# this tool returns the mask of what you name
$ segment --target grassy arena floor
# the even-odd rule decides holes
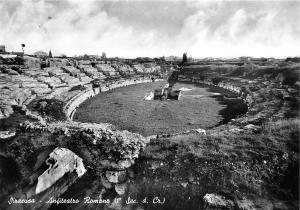
[[[121,129],[125,129],[133,132],[137,132],[143,135],[147,135],[177,132],[198,128],[208,128],[217,125],[223,118],[219,113],[227,106],[215,98],[211,97],[214,93],[206,87],[197,87],[192,84],[187,84],[179,83],[175,85],[175,89],[184,87],[191,90],[184,91],[180,101],[171,100],[163,101],[158,100],[152,101],[147,101],[143,100],[144,96],[151,91],[158,88],[162,88],[167,82],[157,82],[134,85],[118,89],[108,92],[102,93],[82,104],[75,114],[74,121],[101,123],[99,122],[111,123]]]

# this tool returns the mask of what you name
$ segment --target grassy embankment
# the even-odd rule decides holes
[[[166,191],[184,202],[186,201],[185,195],[202,197],[206,193],[215,193],[223,195],[233,200],[242,199],[246,198],[252,200],[256,207],[266,208],[269,204],[275,206],[283,203],[290,209],[297,209],[299,193],[299,133],[300,119],[284,119],[286,120],[272,121],[265,123],[261,132],[257,134],[245,134],[220,136],[216,136],[193,134],[168,137],[152,141],[146,148],[138,162],[135,170],[139,172],[140,176],[147,174],[148,179],[161,183],[171,183],[171,186],[176,186],[179,191],[168,189]],[[176,195],[180,190],[182,196]],[[159,193],[152,189],[151,193]]]

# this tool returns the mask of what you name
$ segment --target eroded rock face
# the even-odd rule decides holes
[[[67,149],[63,148],[56,148],[51,154],[50,152],[49,158],[45,161],[46,163],[49,167],[43,174],[38,177],[38,181],[35,192],[37,194],[44,191],[50,187],[58,180],[64,176],[67,173],[75,171],[80,178],[86,171],[85,166],[84,168],[83,160],[71,151]]]
[[[252,200],[244,199],[242,200],[238,200],[237,203],[238,209],[245,210],[254,210],[256,209],[254,204]]]
[[[145,145],[145,138],[139,134],[128,132],[130,131],[123,131],[115,130],[114,126],[110,124],[81,123],[77,122],[61,122],[49,123],[45,125],[37,122],[25,122],[18,129],[16,138],[21,140],[21,136],[30,136],[30,143],[35,147],[39,147],[43,145],[49,145],[53,144],[68,148],[75,152],[97,170],[101,171],[104,168],[113,168],[118,170],[125,169],[131,166],[136,158],[137,158],[140,151]]]
[[[214,194],[206,194],[203,198],[205,205],[204,209],[207,210],[220,209],[224,209],[229,210],[234,209],[234,205],[233,201],[227,199],[223,196],[218,195]]]
[[[124,169],[123,171],[106,171],[105,174],[106,177],[109,182],[117,184],[117,183],[121,183],[125,181],[126,179],[127,173]]]
[[[120,194],[120,196],[125,194],[127,187],[127,183],[122,183],[120,184],[116,184],[115,187],[115,191],[116,191],[119,196]]]
[[[145,95],[144,100],[153,100],[154,98],[154,93],[152,90],[151,92]]]
[[[15,132],[5,131],[0,131],[0,139],[6,139],[14,136],[15,134]]]

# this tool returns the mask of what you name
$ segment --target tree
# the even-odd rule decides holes
[[[25,44],[21,44],[23,54],[24,54],[24,50]]]
[[[300,57],[287,57],[285,61],[289,61],[297,63],[300,63]]]
[[[49,52],[49,58],[53,58],[51,50]]]
[[[83,59],[89,59],[89,56],[86,54],[84,54]]]
[[[17,56],[16,58],[15,56],[15,63],[18,65],[24,65],[25,61],[23,57],[21,57]]]
[[[182,62],[182,64],[186,62],[187,62],[187,52],[185,53],[183,53]]]
[[[34,53],[35,56],[40,57],[47,57],[48,55],[46,52],[42,51],[38,51]]]
[[[106,53],[104,52],[102,52],[101,59],[106,59],[107,57],[106,58]]]

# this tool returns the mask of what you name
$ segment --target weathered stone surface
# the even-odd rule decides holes
[[[116,70],[117,66],[116,65],[112,66],[107,64],[97,64],[96,67],[99,72],[103,73],[103,75],[111,77],[119,76],[119,72],[117,71]],[[113,68],[114,66],[115,68]]]
[[[106,178],[107,177],[101,176],[101,180],[100,178],[101,182],[101,184],[107,189],[111,189],[113,186],[113,184],[109,182]]]
[[[116,184],[115,187],[115,191],[119,194],[117,195],[121,195],[120,196],[125,194],[127,187],[127,183],[125,182],[126,183]]]
[[[234,205],[233,201],[227,199],[223,196],[218,195],[214,194],[206,194],[203,198],[205,205],[204,209],[208,210],[213,209],[234,209]]]
[[[196,131],[196,132],[200,134],[206,135],[206,130],[204,129],[199,128],[194,130]]]
[[[107,77],[101,72],[100,72],[95,68],[91,66],[87,65],[80,65],[79,67],[81,71],[85,73],[88,76],[92,78],[106,79],[105,78]]]
[[[160,66],[158,66],[152,63],[146,63],[144,64],[137,64],[133,65],[133,67],[137,73],[150,73],[159,72],[160,70]]]
[[[252,124],[249,124],[245,126],[244,129],[249,130],[253,132],[257,132],[262,129],[258,126],[256,126]]]
[[[5,139],[15,136],[15,132],[7,131],[0,131],[0,139]]]
[[[24,56],[25,64],[26,67],[31,68],[40,68],[41,64],[41,63],[40,59],[32,57],[26,56]]]
[[[110,65],[115,69],[117,70],[120,75],[124,75],[128,74],[130,75],[135,74],[135,73],[134,69],[129,66],[129,65],[121,63],[118,63]]]
[[[253,202],[253,201],[246,199],[242,199],[244,200],[238,200],[236,201],[238,209],[241,210],[256,210],[255,206]]]
[[[43,174],[38,177],[38,181],[36,187],[35,193],[38,194],[44,191],[50,187],[58,180],[63,177],[66,173],[69,173],[75,171],[77,172],[78,177],[81,177],[86,171],[82,159],[75,154],[71,151],[67,149],[63,148],[56,148],[53,152],[49,154],[49,158],[46,161],[46,163],[49,167]]]
[[[120,169],[124,169],[128,168],[134,164],[134,159],[131,159],[127,158],[129,159],[120,160],[118,163],[118,168]]]
[[[127,174],[126,170],[120,171],[109,171],[109,170],[105,172],[105,175],[108,181],[112,183],[120,183],[124,182],[127,178]]]
[[[123,207],[122,202],[112,202],[110,203],[105,205],[104,210],[122,210],[124,209],[124,205]]]

